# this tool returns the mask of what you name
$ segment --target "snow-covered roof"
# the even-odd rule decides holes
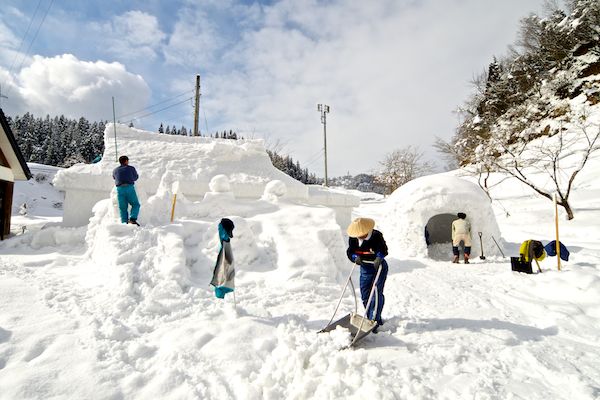
[[[485,252],[489,254],[500,255],[493,241],[492,236],[498,241],[501,236],[490,201],[483,190],[475,184],[465,180],[445,174],[438,174],[415,179],[402,186],[392,193],[387,202],[387,218],[380,223],[390,248],[409,256],[428,256],[428,249],[424,234],[425,228],[432,217],[446,214],[455,215],[459,212],[465,212],[472,226],[472,254],[478,254],[481,248],[477,232],[482,232],[482,236]]]
[[[0,108],[0,153],[4,156],[5,160],[0,160],[0,179],[9,181],[20,180],[27,180],[31,177],[31,173],[20,150],[4,114]]]

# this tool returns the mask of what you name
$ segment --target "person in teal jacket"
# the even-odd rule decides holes
[[[121,220],[122,223],[128,223],[138,225],[137,219],[140,209],[140,204],[135,189],[134,184],[137,180],[139,176],[135,168],[129,165],[129,160],[127,156],[121,156],[119,159],[120,166],[113,170],[113,176],[117,190],[117,195]],[[131,204],[131,214],[128,209]]]

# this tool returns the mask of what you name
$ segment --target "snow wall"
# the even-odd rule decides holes
[[[127,155],[140,176],[136,188],[142,204],[140,218],[144,218],[144,199],[155,194],[163,177],[167,175],[170,182],[177,182],[179,194],[190,200],[201,200],[210,189],[208,184],[215,175],[225,175],[229,182],[233,196],[238,199],[257,199],[262,196],[266,185],[273,180],[282,181],[286,188],[284,198],[312,204],[324,205],[335,209],[338,223],[342,226],[350,222],[351,208],[357,206],[360,201],[353,196],[333,197],[320,196],[309,202],[309,188],[305,185],[280,171],[273,166],[261,140],[232,140],[157,134],[116,124],[116,145],[113,124],[107,124],[104,138],[105,148],[102,160],[95,164],[78,164],[57,173],[54,184],[59,190],[65,191],[64,214],[63,222],[65,226],[85,226],[92,215],[92,208],[98,201],[108,198],[114,186],[112,171],[118,164],[116,155]]]
[[[485,255],[501,256],[492,236],[502,245],[501,236],[490,201],[482,189],[475,184],[462,179],[443,174],[418,178],[402,186],[392,193],[387,202],[387,218],[381,224],[390,248],[392,252],[406,256],[417,256],[445,260],[451,257],[451,224],[458,212],[464,212],[472,227],[472,243],[471,258],[477,257],[482,253],[478,233],[482,231],[482,240]],[[425,229],[427,225],[431,243],[428,247],[425,238]]]

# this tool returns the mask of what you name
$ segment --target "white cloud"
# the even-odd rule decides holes
[[[122,59],[129,60],[143,60],[146,62],[154,60],[157,56],[157,52],[166,36],[166,35],[160,28],[157,18],[154,16],[141,11],[133,10],[118,16],[113,17],[109,22],[91,24],[91,28],[102,36],[108,51],[112,54]]]
[[[214,59],[214,53],[223,46],[223,41],[218,32],[217,26],[210,18],[204,10],[198,7],[196,8],[186,8],[179,12],[179,17],[172,34],[170,36],[167,45],[162,49],[167,63],[178,65],[190,65],[197,66],[210,64]]]
[[[128,72],[124,65],[116,62],[110,63],[99,61],[94,62],[82,61],[69,54],[48,58],[34,55],[33,62],[19,73],[13,84],[9,101],[3,103],[9,115],[29,112],[39,116],[63,114],[72,118],[85,117],[94,120],[112,120],[112,96],[114,96],[118,114],[143,108],[149,100],[150,89],[142,77]]]
[[[342,2],[324,3],[313,0],[283,0],[263,9],[261,28],[244,32],[241,41],[224,56],[222,61],[235,64],[235,71],[227,73],[221,72],[205,81],[203,102],[208,115],[218,115],[225,123],[220,127],[259,132],[282,139],[294,156],[305,162],[322,147],[322,127],[315,104],[324,102],[332,106],[328,119],[328,155],[331,174],[363,172],[378,166],[378,162],[389,150],[415,144],[428,152],[436,136],[448,138],[454,133],[457,118],[451,112],[465,99],[470,90],[468,82],[472,75],[485,68],[494,54],[502,54],[515,37],[519,19],[539,7],[541,0],[508,0],[501,2],[474,0],[403,2],[395,0],[372,2]],[[318,162],[310,168],[322,172],[322,163]]]

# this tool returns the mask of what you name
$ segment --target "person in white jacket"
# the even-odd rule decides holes
[[[462,241],[463,242],[464,250],[464,263],[469,265],[469,260],[471,248],[471,226],[470,222],[466,218],[466,214],[460,211],[457,215],[458,219],[454,220],[452,224],[452,231],[453,253],[454,254],[453,263],[459,263],[459,249],[458,247]]]

